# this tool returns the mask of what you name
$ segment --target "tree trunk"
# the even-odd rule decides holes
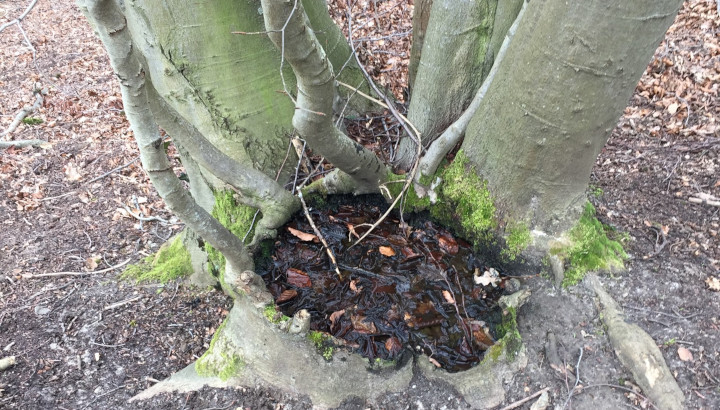
[[[532,227],[554,234],[562,233],[575,222],[585,201],[585,191],[595,159],[604,145],[653,53],[678,11],[681,1],[673,0],[638,2],[613,1],[573,3],[562,0],[529,1],[517,32],[512,40],[482,103],[469,124],[462,147],[481,176],[486,179],[500,209],[512,219],[528,222]]]

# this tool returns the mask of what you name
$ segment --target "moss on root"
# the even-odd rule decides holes
[[[239,354],[235,353],[229,341],[223,333],[223,330],[227,322],[227,319],[216,331],[208,349],[195,363],[195,369],[198,375],[205,377],[217,377],[224,381],[239,374],[245,366],[245,362]]]
[[[181,235],[177,235],[166,243],[153,255],[147,257],[139,263],[126,268],[121,277],[125,279],[134,279],[139,282],[154,281],[165,283],[178,278],[184,277],[192,273],[192,267],[190,255],[183,243]]]
[[[508,225],[506,229],[505,247],[501,252],[502,256],[503,256],[510,261],[514,261],[521,253],[524,250],[529,246],[532,241],[531,235],[528,225],[522,222],[516,222]]]
[[[314,345],[318,353],[321,354],[326,361],[330,361],[332,359],[335,349],[335,348],[330,341],[330,337],[322,332],[314,331],[310,331],[307,335],[308,340]]]
[[[233,191],[227,190],[223,190],[215,192],[215,204],[213,208],[212,215],[224,226],[237,237],[242,238],[247,234],[246,243],[251,242],[254,234],[254,227],[251,231],[252,223],[256,211],[254,208],[238,203],[235,198]],[[218,277],[221,282],[224,274],[225,266],[225,258],[221,253],[206,242],[204,246],[208,256],[208,260],[212,273]]]
[[[621,269],[624,268],[624,262],[628,257],[621,244],[621,243],[608,237],[609,228],[601,223],[595,216],[596,211],[592,204],[588,203],[578,223],[567,233],[572,245],[567,247],[552,249],[551,253],[561,256],[569,262],[570,267],[566,270],[563,282],[564,287],[575,285],[590,271]]]

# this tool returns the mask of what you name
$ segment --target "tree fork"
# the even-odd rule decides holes
[[[81,3],[84,12],[95,24],[100,38],[108,51],[111,64],[119,79],[126,113],[141,152],[142,165],[147,171],[153,184],[171,211],[180,217],[189,227],[222,253],[234,272],[253,270],[253,261],[242,241],[229,231],[194,201],[174,173],[165,153],[162,139],[159,134],[159,128],[153,117],[149,106],[144,71],[134,52],[134,46],[128,31],[125,16],[113,0],[89,1]],[[248,278],[244,281],[252,285],[249,290],[256,292],[255,298],[264,299],[271,296],[263,286],[257,286],[257,281]]]
[[[300,1],[264,0],[262,4],[264,17],[268,35],[292,67],[296,75],[298,88],[297,105],[293,119],[293,125],[301,136],[307,140],[310,145],[337,167],[353,178],[357,183],[359,193],[377,191],[379,185],[385,181],[389,171],[376,155],[350,139],[335,126],[332,121],[333,109],[332,105],[335,94],[335,86],[333,68],[317,38],[307,24],[307,18]]]

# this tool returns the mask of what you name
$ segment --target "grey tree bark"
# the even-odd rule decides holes
[[[261,211],[252,244],[269,237],[299,208],[298,198],[280,187],[292,170],[284,164],[290,136],[296,133],[339,170],[311,187],[322,192],[378,192],[388,182],[410,178],[395,174],[371,152],[348,138],[333,122],[339,106],[337,81],[371,90],[354,61],[352,51],[328,16],[323,0],[225,0],[201,3],[176,0],[79,0],[82,7],[104,43],[121,84],[125,109],[141,151],[142,163],[169,209],[180,217],[192,231],[224,256],[227,266],[219,282],[237,303],[207,353],[185,371],[152,391],[220,383],[225,375],[236,382],[264,381],[306,393],[323,405],[334,405],[353,394],[371,396],[408,385],[412,369],[403,362],[384,373],[355,356],[342,353],[342,360],[323,362],[299,330],[268,321],[258,309],[273,301],[260,278],[253,271],[253,260],[246,244],[210,214],[218,210],[218,193],[231,188],[241,204]],[[420,131],[427,153],[418,166],[426,178],[434,175],[440,161],[464,134],[462,146],[469,163],[464,175],[474,172],[486,183],[498,212],[490,218],[525,222],[538,232],[559,236],[577,220],[591,168],[650,57],[679,8],[680,0],[567,2],[563,0],[461,1],[419,1],[416,40],[409,119]],[[522,361],[511,362],[507,344],[499,343],[500,359],[485,363],[464,375],[447,376],[476,407],[491,406],[503,395],[502,382]],[[167,160],[159,126],[176,142],[191,182],[189,191],[182,186]],[[418,148],[411,139],[402,140],[400,164],[410,169]],[[194,264],[201,268],[208,262],[204,252],[194,252]],[[322,370],[313,377],[305,377],[306,362]],[[497,373],[483,385],[477,384],[478,374]],[[369,108],[368,102],[349,102],[355,111]],[[424,367],[422,371],[435,378],[438,372]],[[427,192],[418,179],[418,197]],[[297,322],[308,319],[299,313]]]

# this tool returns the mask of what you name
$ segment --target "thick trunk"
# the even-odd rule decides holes
[[[607,139],[655,49],[674,18],[681,2],[677,0],[629,2],[620,0],[588,3],[569,3],[563,0],[529,2],[517,32],[512,40],[482,103],[468,126],[463,148],[497,200],[499,207],[512,218],[527,221],[533,227],[553,233],[564,231],[576,220],[585,198],[584,193],[594,161]]]

